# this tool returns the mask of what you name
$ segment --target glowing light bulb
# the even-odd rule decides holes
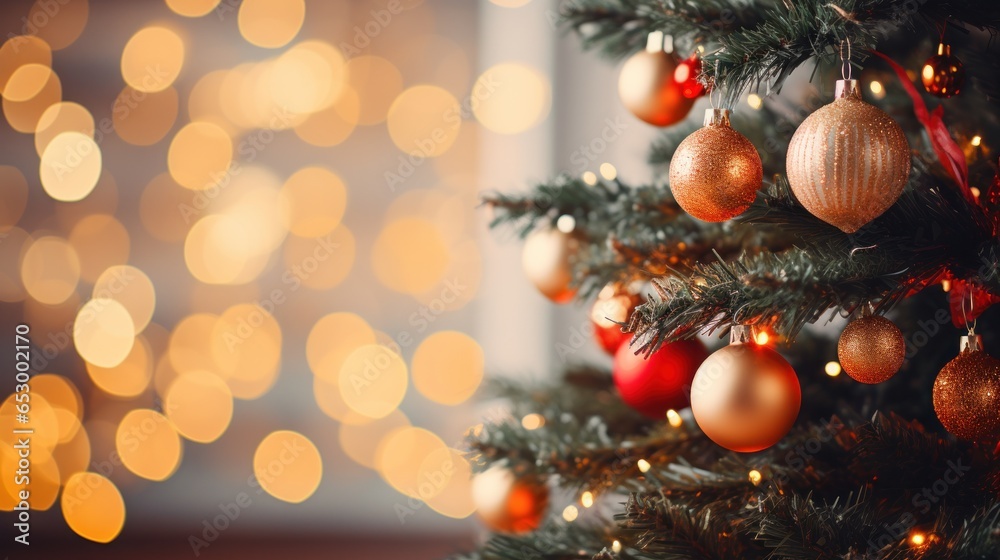
[[[824,370],[827,375],[831,377],[836,377],[841,373],[842,369],[839,363],[835,361],[830,361],[825,365]]]

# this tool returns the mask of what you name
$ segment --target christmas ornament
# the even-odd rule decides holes
[[[902,129],[883,110],[862,101],[859,84],[855,79],[837,80],[835,100],[807,117],[793,135],[788,148],[786,165],[787,179],[796,198],[813,215],[847,233],[852,233],[882,214],[898,199],[907,181],[910,169],[910,150]]]
[[[942,42],[938,45],[937,54],[931,57],[925,62],[921,74],[921,80],[928,93],[943,98],[949,98],[960,93],[964,83],[965,73],[963,63],[951,53],[951,46]]]
[[[566,303],[572,300],[577,290],[571,286],[573,278],[571,262],[580,248],[580,241],[576,235],[553,228],[536,230],[526,240],[522,255],[522,266],[526,275],[544,296],[556,303]]]
[[[933,389],[933,404],[938,419],[949,432],[959,438],[974,441],[995,441],[1000,435],[1000,361],[986,354],[982,348],[982,338],[970,330],[969,334],[961,338],[959,355],[944,366],[936,378]]]
[[[655,419],[664,419],[668,410],[677,410],[688,407],[690,403],[690,390],[695,373],[708,355],[705,345],[697,339],[688,339],[665,344],[647,358],[634,354],[634,349],[624,343],[616,353],[612,370],[615,384],[623,401],[642,414]]]
[[[664,49],[664,35],[658,31],[649,35],[646,50],[637,53],[627,60],[621,70],[618,87],[621,100],[625,107],[636,117],[650,124],[662,127],[676,123],[686,118],[695,100],[684,96],[682,85],[675,80],[674,76],[680,61],[672,51],[672,42],[668,38],[669,47]]]
[[[670,189],[678,204],[689,214],[704,221],[719,222],[730,219],[742,213],[752,204],[761,185],[763,173],[761,160],[757,151],[751,142],[730,126],[729,111],[724,109],[707,109],[705,115],[704,126],[684,139],[678,147],[670,163],[669,172]]]
[[[591,311],[590,317],[594,330],[595,337],[598,343],[607,353],[614,355],[622,344],[631,339],[631,333],[623,332],[620,323],[626,322],[636,307],[643,302],[642,297],[619,285],[609,284],[600,291]]]
[[[838,357],[843,370],[852,378],[862,383],[875,384],[888,380],[899,370],[905,358],[906,344],[902,334],[898,327],[888,319],[870,314],[870,310],[866,308],[866,313],[852,322],[843,330],[838,343]]]
[[[692,99],[696,99],[704,94],[705,88],[703,84],[698,79],[701,73],[702,67],[702,62],[697,53],[693,53],[690,57],[680,62],[677,66],[674,73],[674,80],[681,86],[681,93],[685,98]]]
[[[737,452],[754,452],[773,446],[788,432],[796,420],[801,405],[801,391],[795,371],[780,354],[768,347],[755,343],[749,326],[737,325],[732,328],[730,344],[712,354],[699,368],[693,382],[691,397],[691,407],[695,420],[704,433],[718,445]]]
[[[537,477],[529,476],[518,479],[508,468],[495,466],[475,476],[472,482],[472,496],[479,516],[489,528],[503,533],[518,534],[530,532],[538,528],[545,514],[549,499],[549,489],[543,480]]]

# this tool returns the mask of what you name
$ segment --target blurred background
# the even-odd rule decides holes
[[[472,398],[484,375],[545,376],[567,361],[606,360],[591,341],[586,309],[548,305],[521,274],[519,243],[488,232],[478,197],[489,190],[515,190],[560,172],[620,174],[635,184],[650,180],[644,154],[657,131],[629,115],[616,99],[616,68],[580,53],[576,39],[554,27],[559,3],[546,0],[100,0],[10,0],[1,5],[0,83],[4,118],[0,167],[0,308],[3,364],[15,364],[13,334],[18,324],[30,325],[32,381],[31,554],[13,543],[16,454],[6,434],[0,444],[0,509],[4,510],[4,545],[14,558],[56,553],[93,558],[290,555],[294,557],[437,558],[468,548],[476,538],[468,465],[455,450],[467,430],[505,410]],[[17,429],[14,369],[5,369],[0,433]]]

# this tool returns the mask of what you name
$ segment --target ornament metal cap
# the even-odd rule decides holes
[[[969,334],[961,337],[960,344],[960,353],[980,351],[983,349],[982,336],[977,334]]]
[[[835,95],[834,99],[851,98],[861,100],[862,98],[860,86],[858,80],[850,79],[842,79],[836,81]]]
[[[718,125],[729,127],[731,126],[730,119],[730,111],[726,109],[713,108],[709,108],[705,110],[703,126],[720,126]]]
[[[951,46],[942,42],[938,44],[937,54],[944,56],[951,56]]]
[[[730,344],[742,344],[752,342],[754,341],[751,325],[732,325],[730,332]]]

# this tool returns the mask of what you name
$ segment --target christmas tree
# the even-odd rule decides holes
[[[992,303],[1000,299],[997,228],[1000,223],[1000,178],[993,144],[999,142],[1000,2],[981,0],[576,0],[561,7],[560,20],[589,47],[624,63],[618,88],[624,105],[638,118],[665,129],[648,156],[661,181],[645,186],[623,184],[611,168],[579,177],[560,176],[519,195],[496,194],[487,199],[495,228],[515,230],[525,237],[524,272],[552,302],[590,304],[598,343],[615,356],[611,371],[578,363],[549,385],[495,380],[485,396],[509,401],[510,418],[487,422],[468,436],[469,455],[482,472],[475,482],[480,515],[494,532],[480,550],[463,559],[1000,558],[1000,465],[995,452],[1000,435],[1000,365]],[[703,127],[684,120],[699,95],[712,99]]]

